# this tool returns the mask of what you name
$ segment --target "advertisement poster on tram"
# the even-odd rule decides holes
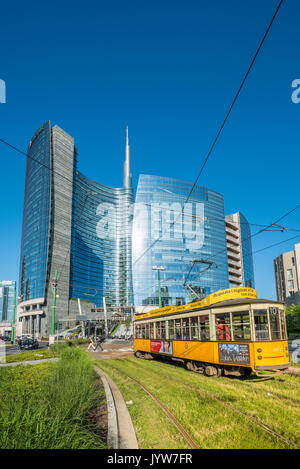
[[[172,341],[168,341],[166,340],[164,341],[151,341],[151,352],[162,353],[172,355],[173,353],[173,346]]]
[[[222,363],[231,363],[246,364],[250,364],[249,348],[249,344],[227,344],[219,343],[219,361]]]

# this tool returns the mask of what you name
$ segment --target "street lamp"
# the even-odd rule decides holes
[[[159,302],[159,308],[163,307],[162,306],[161,295],[160,278],[160,272],[166,270],[163,266],[157,267],[159,266],[155,266],[157,265],[153,266],[152,270],[157,270],[158,274],[158,286]]]

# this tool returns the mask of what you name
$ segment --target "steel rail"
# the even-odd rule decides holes
[[[172,422],[177,428],[179,430],[183,437],[192,449],[200,449],[199,445],[195,442],[189,434],[180,423],[176,418],[164,404],[147,388],[136,379],[126,373],[122,370],[119,369],[112,366],[111,368],[112,368],[116,371],[126,376],[140,386],[157,404],[163,411],[165,414]]]
[[[179,383],[184,385],[184,386],[194,390],[199,394],[203,394],[208,397],[213,399],[231,410],[245,417],[264,430],[269,433],[293,447],[300,449],[300,445],[292,441],[278,433],[277,432],[248,414],[223,401],[214,395],[209,393],[206,391],[201,391],[196,387],[189,384],[183,383],[181,382]],[[169,378],[173,381],[179,381]]]

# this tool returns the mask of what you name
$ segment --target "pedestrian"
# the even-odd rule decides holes
[[[17,350],[20,351],[21,351],[21,348],[22,342],[20,338],[17,340]]]
[[[100,335],[97,339],[97,343],[96,346],[93,351],[95,352],[96,351],[99,346],[102,352],[103,350],[101,343],[103,341],[101,336]]]
[[[89,338],[89,342],[90,341],[87,349],[90,350],[90,348],[94,349],[95,345],[95,344],[93,340],[93,336],[90,336]]]

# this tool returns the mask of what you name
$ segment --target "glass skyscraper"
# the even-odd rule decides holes
[[[165,268],[161,273],[161,290],[162,304],[180,304],[211,293],[215,291],[229,287],[225,226],[224,205],[223,196],[207,188],[197,185],[192,189],[192,183],[165,177],[146,175],[140,175],[137,189],[134,212],[132,247],[133,261],[133,286],[135,306],[158,304],[158,286],[157,271],[152,268],[156,266]]]
[[[131,227],[133,203],[133,191],[131,183],[129,142],[127,131],[123,183],[123,188],[113,188],[102,185],[86,177],[77,170],[77,152],[73,138],[58,126],[51,127],[50,122],[46,122],[36,133],[29,144],[26,174],[19,279],[19,293],[21,301],[18,306],[18,315],[22,322],[22,332],[45,336],[49,335],[52,315],[53,279],[58,271],[56,309],[55,316],[57,321],[67,321],[74,318],[78,311],[77,298],[82,300],[82,313],[90,312],[91,307],[102,306],[104,296],[107,306],[127,306],[133,303],[131,268]]]
[[[18,318],[22,323],[22,332],[49,337],[51,326],[54,278],[58,272],[55,318],[60,325],[74,320],[79,312],[78,298],[81,300],[81,312],[89,316],[96,307],[102,307],[104,297],[107,306],[118,307],[158,305],[158,272],[161,273],[161,300],[164,305],[185,303],[229,286],[227,247],[223,196],[207,188],[171,178],[146,175],[140,175],[134,204],[130,165],[130,151],[127,129],[122,188],[114,188],[103,185],[83,175],[78,168],[78,153],[73,137],[59,127],[46,122],[34,135],[29,145],[26,174],[20,261]],[[247,224],[241,224],[243,246],[245,281],[249,284],[252,280],[250,255],[251,247],[247,240]]]
[[[103,306],[103,297],[105,296],[107,306],[122,305],[133,305],[131,274],[131,227],[133,199],[133,192],[131,188],[113,188],[101,185],[89,179],[77,171],[75,178],[73,201],[70,282],[70,298],[90,299],[97,306]]]
[[[0,281],[0,323],[6,323],[12,321],[14,304],[14,300],[16,291],[16,281]]]

